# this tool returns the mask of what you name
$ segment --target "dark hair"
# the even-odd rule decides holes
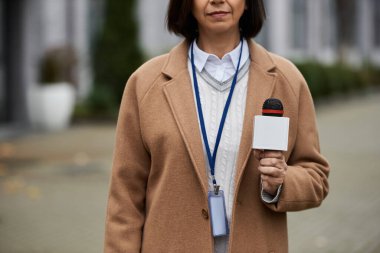
[[[187,40],[192,41],[197,37],[197,22],[192,13],[192,4],[193,0],[170,0],[167,13],[166,21],[168,30],[178,35],[184,36]],[[240,27],[242,36],[247,39],[255,37],[260,31],[266,18],[266,14],[264,6],[263,0],[246,0],[247,9],[244,12],[239,22]]]

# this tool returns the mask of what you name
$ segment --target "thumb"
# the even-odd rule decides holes
[[[261,155],[264,151],[263,150],[255,149],[254,150],[254,157],[259,160],[261,159]]]

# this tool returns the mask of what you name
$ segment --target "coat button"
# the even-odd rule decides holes
[[[202,209],[202,214],[203,218],[207,220],[209,218],[208,211],[206,209]]]

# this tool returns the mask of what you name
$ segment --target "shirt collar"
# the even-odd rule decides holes
[[[235,69],[237,68],[239,58],[240,50],[240,43],[231,51],[223,56],[220,60],[216,55],[207,53],[199,48],[196,42],[196,40],[194,40],[194,63],[198,71],[202,71],[204,68],[208,60],[211,61],[221,61],[226,60],[232,63]],[[243,45],[241,61],[239,69],[241,68],[248,59],[249,57],[249,49],[247,41],[243,38]],[[191,46],[189,49],[189,57],[191,57]]]

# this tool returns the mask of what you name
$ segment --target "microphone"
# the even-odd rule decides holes
[[[279,99],[273,98],[268,98],[264,103],[262,109],[262,115],[255,116],[254,123],[254,129],[253,144],[252,148],[256,149],[271,150],[283,151],[287,151],[288,147],[289,123],[289,117],[283,117],[284,113],[284,108],[282,103]]]
[[[273,98],[269,98],[264,102],[262,110],[262,115],[265,116],[269,116],[282,117],[284,112],[282,103],[279,99]]]

